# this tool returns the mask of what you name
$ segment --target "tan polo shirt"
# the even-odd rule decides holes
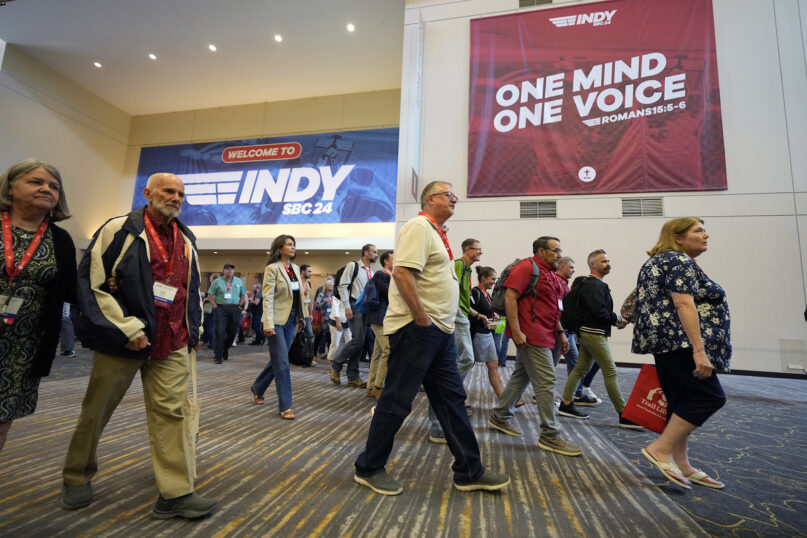
[[[435,226],[425,217],[419,215],[405,224],[399,232],[394,249],[395,254],[394,265],[413,269],[417,292],[427,314],[435,325],[445,333],[453,333],[459,294],[459,286],[452,262]],[[393,334],[414,320],[412,313],[401,296],[393,278],[389,290],[389,305],[383,324],[385,335]]]

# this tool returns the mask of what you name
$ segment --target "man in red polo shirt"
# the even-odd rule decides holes
[[[506,289],[505,308],[508,321],[506,333],[513,341],[517,348],[515,369],[489,419],[489,426],[509,435],[523,436],[522,432],[510,424],[516,403],[529,382],[534,386],[540,419],[541,431],[538,448],[568,456],[576,456],[582,454],[582,449],[560,438],[560,426],[556,418],[554,403],[555,373],[552,351],[557,337],[561,343],[561,353],[567,353],[569,344],[560,324],[560,310],[562,306],[563,290],[555,275],[562,252],[559,239],[555,237],[543,236],[533,242],[533,257],[522,261],[513,267],[503,285]],[[528,289],[536,264],[539,270],[539,278],[533,289]]]

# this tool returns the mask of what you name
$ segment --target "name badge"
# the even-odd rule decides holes
[[[305,299],[304,303],[306,304],[310,304],[311,302],[310,298],[306,298],[308,299]]]
[[[298,291],[300,288],[299,282],[298,281],[295,281],[291,282],[291,290],[294,291]]]
[[[158,307],[167,308],[172,305],[177,292],[178,288],[162,282],[154,282],[153,286],[153,290],[155,301],[155,305]]]
[[[230,299],[232,298],[232,294],[230,293],[224,293],[224,299]]]
[[[0,298],[0,309],[2,312],[3,321],[9,325],[13,324],[23,303],[23,299],[18,297],[11,297],[3,295]]]
[[[558,306],[560,311],[562,311],[564,310],[563,306],[563,302],[562,299],[558,299]]]

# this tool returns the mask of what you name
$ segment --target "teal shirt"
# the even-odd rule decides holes
[[[241,296],[246,294],[246,289],[241,279],[234,276],[229,291],[227,289],[227,283],[223,277],[220,277],[213,282],[208,290],[208,294],[215,296],[216,305],[239,305],[241,301]],[[229,294],[229,298],[225,298],[225,294]]]
[[[458,305],[463,312],[469,317],[470,311],[471,283],[471,267],[466,264],[462,258],[454,260],[455,272],[459,281],[459,298]]]

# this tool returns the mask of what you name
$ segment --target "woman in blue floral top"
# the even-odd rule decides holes
[[[721,489],[725,485],[690,465],[687,453],[688,436],[725,404],[725,394],[714,371],[728,371],[731,352],[729,324],[730,320],[725,291],[707,276],[693,260],[707,250],[708,235],[700,218],[686,217],[671,220],[663,225],[658,243],[647,253],[651,256],[641,268],[638,279],[635,328],[632,345],[633,353],[654,355],[660,384],[667,402],[667,424],[661,436],[642,450],[643,455],[673,483],[689,489],[692,483],[711,488]]]

